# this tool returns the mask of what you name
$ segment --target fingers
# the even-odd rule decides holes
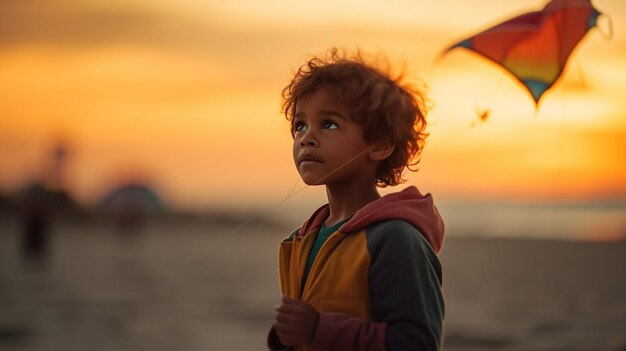
[[[286,346],[295,346],[298,344],[297,337],[297,332],[293,326],[285,323],[278,322],[273,324],[273,328],[274,328],[279,339],[282,344]]]
[[[289,296],[284,295],[281,300],[282,302],[281,306],[285,307],[287,310],[291,310],[299,308],[305,308],[310,306],[310,304],[304,301],[290,298]]]
[[[276,321],[279,322],[284,323],[288,323],[293,322],[293,317],[291,314],[283,313],[278,312],[277,314],[276,312]]]
[[[292,338],[289,334],[282,334],[278,332],[277,331],[277,335],[281,343],[282,344],[290,347],[297,346],[297,341]]]
[[[296,313],[297,308],[293,305],[283,303],[283,304],[277,306],[275,310],[277,315],[280,314],[287,315]]]
[[[282,295],[281,299],[282,303],[287,304],[292,304],[299,301],[300,300],[293,299],[287,295]]]
[[[296,329],[292,324],[288,323],[281,322],[277,322],[273,325],[278,334],[289,335],[293,334]]]
[[[288,295],[282,295],[281,300],[281,304],[280,304],[275,307],[275,311],[279,312],[288,313],[291,311],[291,306],[295,300],[291,299]]]
[[[276,315],[275,319],[276,321],[273,326],[276,331],[276,333],[282,344],[288,346],[295,346],[299,344],[298,337],[298,314],[299,316],[298,300],[291,299],[288,295],[283,295],[281,299],[281,304],[275,307]]]
[[[282,344],[289,346],[293,346],[305,344],[311,341],[317,325],[319,314],[312,305],[304,301],[293,299],[288,296],[283,295],[281,299],[282,303],[275,308],[276,314],[276,321],[274,328]]]
[[[310,306],[309,304],[303,301],[299,300],[292,299],[284,294],[281,300],[282,302],[280,305],[276,306],[275,310],[277,313],[292,314],[297,313],[301,310]]]
[[[297,320],[298,316],[298,309],[291,305],[282,303],[282,304],[277,306],[275,310],[275,318],[277,322],[284,323],[293,324]]]

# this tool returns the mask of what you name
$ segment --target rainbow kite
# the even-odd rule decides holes
[[[572,51],[589,30],[596,25],[597,18],[602,14],[594,8],[589,0],[551,0],[542,11],[526,13],[506,21],[479,33],[450,47],[446,52],[458,47],[464,47],[481,55],[502,66],[524,85],[533,98],[537,107],[542,96],[559,78]]]

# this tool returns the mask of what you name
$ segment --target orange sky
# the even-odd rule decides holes
[[[298,178],[291,161],[291,139],[280,111],[280,92],[292,73],[305,59],[334,45],[385,53],[396,67],[405,66],[411,79],[422,78],[429,87],[434,106],[429,116],[431,137],[423,155],[420,172],[409,176],[409,183],[443,198],[498,199],[529,201],[579,200],[626,196],[626,33],[626,2],[619,0],[594,0],[595,7],[611,16],[615,36],[609,41],[593,29],[576,49],[562,80],[545,96],[537,115],[527,92],[497,67],[460,49],[436,62],[439,52],[457,40],[518,13],[540,9],[545,1],[506,2],[494,0],[452,1],[349,1],[345,2],[265,1],[212,2],[186,0],[157,5],[152,1],[48,0],[35,2],[0,2],[0,190],[9,191],[37,177],[50,147],[63,135],[71,147],[67,177],[71,191],[84,203],[94,202],[119,179],[135,177],[151,180],[171,204],[195,207],[225,203],[231,206],[273,203],[285,197]],[[476,107],[492,109],[488,123],[473,127]],[[323,189],[309,189],[298,194],[299,198],[323,201]],[[604,31],[608,26],[605,21],[599,21]]]

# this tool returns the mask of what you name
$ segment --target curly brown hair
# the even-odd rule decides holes
[[[332,86],[339,99],[351,109],[351,118],[364,126],[364,140],[369,143],[384,141],[396,147],[391,155],[381,163],[376,175],[376,186],[383,187],[399,184],[404,181],[402,174],[405,167],[412,171],[417,171],[416,166],[428,135],[425,131],[426,125],[426,98],[424,92],[416,87],[402,82],[404,78],[402,74],[392,77],[387,61],[379,56],[377,63],[369,63],[358,50],[353,56],[333,47],[325,56],[313,58],[299,68],[292,80],[282,91],[283,102],[282,110],[288,121],[292,121],[295,113],[298,100],[324,86]],[[292,136],[294,136],[293,123],[291,127]]]

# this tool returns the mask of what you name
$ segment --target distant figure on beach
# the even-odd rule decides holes
[[[44,264],[47,257],[49,243],[50,227],[50,210],[48,200],[48,192],[40,185],[34,185],[24,192],[25,196],[23,197],[21,207],[22,246],[22,254],[25,262],[29,263]]]
[[[68,153],[68,146],[64,140],[59,140],[51,149],[42,170],[41,179],[23,188],[18,194],[22,233],[21,247],[22,255],[26,263],[44,264],[47,260],[51,238],[51,225],[53,217],[77,213],[77,205],[66,188],[65,172]]]
[[[430,194],[424,195],[414,186],[381,197],[377,188],[397,185],[402,182],[402,171],[417,164],[426,139],[425,98],[421,91],[402,82],[402,77],[392,78],[389,72],[369,62],[359,53],[351,55],[332,49],[325,57],[313,58],[300,68],[283,92],[283,111],[291,126],[294,163],[303,181],[308,185],[325,185],[328,203],[317,210],[282,242],[279,249],[279,276],[282,299],[276,310],[276,319],[268,335],[268,347],[272,350],[437,350],[441,347],[444,313],[441,265],[437,255],[443,244],[444,225]]]

